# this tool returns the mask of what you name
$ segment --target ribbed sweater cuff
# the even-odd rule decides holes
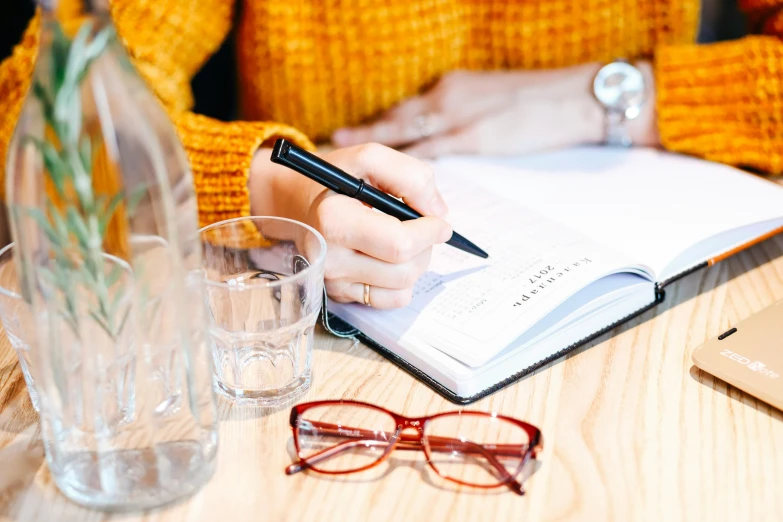
[[[250,215],[250,202],[248,184],[250,168],[255,152],[263,145],[270,144],[280,136],[309,149],[314,148],[309,139],[293,128],[273,122],[238,122],[226,123],[191,113],[185,113],[174,119],[191,164],[198,201],[200,226],[204,226],[221,220]]]
[[[667,46],[657,49],[655,66],[658,126],[663,146],[671,150],[701,156],[714,161],[751,167],[774,173],[783,173],[783,43],[779,38],[758,36],[730,42],[708,45]]]

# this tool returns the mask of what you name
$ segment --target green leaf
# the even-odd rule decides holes
[[[73,187],[76,193],[82,212],[86,215],[94,215],[97,211],[95,197],[92,184],[92,174],[84,170],[81,160],[78,155],[68,154],[69,165],[73,168]]]
[[[84,51],[82,70],[77,78],[77,83],[81,83],[84,79],[92,64],[105,50],[110,39],[113,37],[114,33],[111,26],[107,26],[94,36],[93,40],[86,47]]]
[[[73,206],[69,206],[66,212],[66,220],[68,225],[68,229],[73,233],[84,250],[89,250],[92,246],[90,240],[90,235],[88,229],[81,216]]]
[[[51,243],[56,244],[60,244],[58,235],[41,209],[26,209],[28,216],[35,220],[43,231]]]
[[[28,136],[26,140],[34,143],[36,147],[43,154],[45,167],[49,173],[49,177],[53,182],[57,191],[60,196],[64,196],[65,192],[65,179],[70,177],[70,171],[66,162],[63,161],[58,152],[51,143],[42,141]]]
[[[83,135],[81,141],[79,151],[81,160],[84,168],[86,172],[92,172],[92,143],[90,137],[86,135]]]
[[[89,313],[93,320],[100,325],[113,340],[115,336],[110,327],[104,319],[100,314],[94,311],[90,311]]]
[[[59,265],[54,265],[51,271],[54,282],[54,287],[60,290],[61,297],[64,301],[66,311],[72,316],[76,317],[76,311],[74,301],[74,280],[72,276],[72,272]]]
[[[44,116],[47,121],[53,121],[53,111],[52,102],[46,89],[38,80],[35,80],[32,87],[34,96],[37,98],[42,105]]]
[[[116,335],[120,334],[124,328],[127,321],[130,315],[130,307],[127,307],[119,324],[116,330]]]
[[[106,299],[98,298],[99,310],[96,312],[105,318],[107,326],[111,326],[112,322],[111,319],[113,318],[109,312],[109,304]]]
[[[104,209],[103,216],[107,221],[111,219],[119,204],[123,201],[124,197],[124,192],[120,191],[114,195]]]
[[[57,245],[67,244],[69,237],[68,228],[62,215],[56,207],[49,200],[47,203],[47,208],[54,228],[60,241]]]
[[[65,76],[59,88],[55,91],[54,108],[54,120],[61,124],[62,134],[59,136],[64,145],[69,144],[76,144],[81,131],[81,119],[80,78],[84,78],[83,71],[85,67],[84,47],[92,29],[92,20],[87,20],[81,26],[70,46],[65,64]]]
[[[52,125],[55,129],[63,147],[69,149],[76,149],[81,132],[82,126],[81,101],[79,86],[66,81],[55,94]]]
[[[135,213],[136,209],[142,200],[148,193],[147,187],[145,184],[141,184],[141,185],[135,188],[128,198],[127,207],[128,215],[132,215]]]
[[[65,67],[70,46],[70,40],[64,32],[59,24],[54,24],[53,38],[52,43],[52,53],[50,65],[52,87],[56,93],[62,85],[65,75]]]
[[[92,20],[87,19],[80,27],[75,37],[71,42],[69,51],[65,67],[65,78],[63,86],[75,86],[84,66],[86,60],[85,51],[87,41],[92,31]]]
[[[55,98],[54,109],[54,121],[58,123],[61,130],[58,136],[62,142],[64,147],[75,148],[82,129],[81,94],[78,85],[73,85],[65,83],[58,92]]]
[[[85,49],[85,54],[88,61],[94,59],[102,54],[106,48],[110,40],[114,36],[113,26],[108,25],[95,35],[92,41]]]
[[[94,293],[98,294],[98,290],[100,283],[98,277],[99,268],[91,257],[87,256],[86,255],[80,268],[80,273],[85,284],[93,287]]]
[[[99,234],[102,239],[104,238],[109,224],[118,206],[123,200],[124,192],[117,192],[111,199],[104,209],[99,220]]]

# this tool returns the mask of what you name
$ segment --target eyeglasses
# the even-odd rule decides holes
[[[307,469],[326,474],[347,474],[367,470],[383,462],[394,449],[411,450],[423,450],[429,465],[438,475],[455,483],[482,488],[506,486],[519,495],[525,494],[522,485],[517,478],[530,459],[535,459],[543,444],[540,430],[532,425],[512,418],[489,413],[469,411],[457,411],[416,418],[408,418],[367,403],[340,400],[303,403],[292,408],[290,419],[296,451],[300,460],[285,469],[288,475]]]

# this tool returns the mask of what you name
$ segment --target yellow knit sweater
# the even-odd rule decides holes
[[[319,141],[338,127],[362,122],[432,84],[440,76],[453,69],[552,68],[619,57],[654,59],[658,126],[665,148],[735,165],[745,165],[776,174],[783,170],[783,0],[739,0],[757,35],[732,42],[709,45],[693,45],[699,17],[699,0],[242,0],[237,18],[232,0],[113,0],[110,7],[119,33],[137,67],[169,111],[187,151],[193,168],[202,224],[249,213],[247,175],[254,150],[280,135],[310,146],[307,136]],[[246,122],[224,123],[193,114],[189,80],[225,39],[235,18],[238,22],[238,45],[242,102]],[[31,74],[37,46],[38,20],[34,20],[12,56],[0,64],[0,156],[4,156]]]

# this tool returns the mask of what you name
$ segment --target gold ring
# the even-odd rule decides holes
[[[364,291],[363,300],[365,305],[371,307],[372,307],[370,296],[370,285],[368,284],[364,284]]]

